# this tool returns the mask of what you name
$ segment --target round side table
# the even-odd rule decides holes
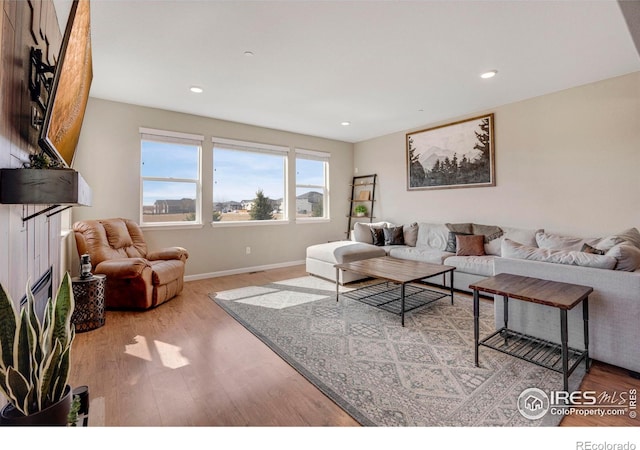
[[[105,324],[105,293],[106,275],[100,274],[96,274],[91,277],[84,279],[77,277],[72,277],[72,286],[75,303],[75,308],[71,319],[76,327],[76,332],[83,332],[92,330],[100,327]]]

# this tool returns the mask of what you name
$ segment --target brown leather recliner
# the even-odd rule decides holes
[[[171,247],[148,253],[142,230],[137,223],[129,219],[115,218],[112,219],[78,221],[73,226],[77,249],[80,255],[89,253],[91,260],[93,273],[106,275],[105,307],[109,308],[136,309],[147,309],[155,307],[171,299],[183,290],[185,264],[188,257],[188,251],[181,247]]]

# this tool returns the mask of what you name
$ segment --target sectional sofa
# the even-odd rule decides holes
[[[386,255],[397,258],[455,266],[454,289],[470,292],[469,285],[484,278],[500,273],[509,273],[589,286],[595,289],[589,298],[590,319],[589,324],[590,356],[595,359],[640,373],[640,352],[638,348],[640,340],[640,232],[634,228],[600,238],[587,238],[546,233],[543,228],[527,229],[496,225],[428,223],[415,223],[398,226],[388,222],[355,224],[350,240],[318,244],[307,248],[306,268],[308,273],[335,281],[335,264]],[[552,341],[560,341],[558,310],[535,304],[513,301],[509,305],[509,327],[515,330]],[[583,348],[582,308],[575,308],[569,312],[569,346]],[[494,303],[496,328],[502,327],[502,298]],[[360,279],[358,275],[343,272],[339,281],[343,284]],[[448,279],[431,280],[446,286]]]

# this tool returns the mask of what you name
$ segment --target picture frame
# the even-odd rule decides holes
[[[424,190],[496,186],[495,173],[494,113],[417,131],[406,133],[407,191]]]

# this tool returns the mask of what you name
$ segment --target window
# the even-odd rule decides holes
[[[288,148],[284,147],[224,139],[214,138],[213,153],[213,222],[247,222],[266,221],[270,222],[287,220],[287,191],[286,187],[287,173]]]
[[[141,128],[141,223],[145,225],[154,224],[202,224],[200,201],[201,196],[200,165],[203,136]]]
[[[329,219],[329,197],[328,180],[329,158],[330,154],[326,153],[307,150],[296,149],[296,219]]]

